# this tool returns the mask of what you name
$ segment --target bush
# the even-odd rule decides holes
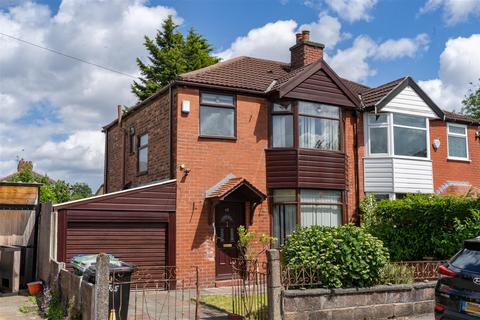
[[[403,265],[400,265],[392,263],[387,263],[384,267],[381,272],[380,279],[380,284],[410,284],[414,282],[415,267]]]
[[[319,270],[320,281],[323,287],[362,287],[374,285],[378,281],[381,271],[388,261],[388,252],[383,246],[382,242],[368,233],[364,229],[350,225],[344,225],[339,227],[325,227],[315,226],[304,228],[298,228],[292,235],[288,237],[282,249],[284,261],[291,268],[313,267]]]
[[[369,233],[382,240],[384,244],[389,250],[392,261],[421,260],[428,256],[438,259],[447,259],[454,255],[462,246],[463,240],[475,237],[480,235],[480,199],[454,196],[445,197],[434,195],[409,195],[405,198],[400,200],[383,200],[371,205],[371,199],[367,197],[362,205],[362,225]]]

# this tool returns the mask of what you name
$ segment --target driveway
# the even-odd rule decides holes
[[[17,296],[0,296],[0,320],[24,319],[27,320],[40,320],[41,318],[37,315],[36,311],[36,307],[30,302],[27,296],[15,295]],[[21,310],[25,312],[20,312],[19,309],[23,309]]]

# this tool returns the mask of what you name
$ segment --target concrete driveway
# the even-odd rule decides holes
[[[0,296],[0,320],[24,319],[33,320],[40,320],[41,318],[37,315],[36,310],[36,306],[30,303],[27,296],[15,295],[17,296]],[[20,312],[19,310],[21,306],[23,311],[30,311],[28,312]]]

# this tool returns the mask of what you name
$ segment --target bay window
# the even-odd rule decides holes
[[[296,225],[307,226],[315,225],[332,227],[341,225],[342,221],[342,192],[335,190],[311,189],[277,189],[273,191],[273,236],[277,239],[276,246],[282,245],[286,237],[294,231]]]
[[[324,104],[301,101],[291,102],[274,103],[271,114],[271,147],[276,148],[291,148],[295,146],[302,148],[338,151],[341,149],[340,111],[339,107]]]
[[[383,155],[412,157],[419,158],[428,158],[428,118],[394,113],[385,113],[376,115],[372,114],[367,114],[368,149],[371,156]]]
[[[463,125],[447,123],[448,147],[448,158],[453,159],[464,160],[468,160],[468,147],[467,130],[467,126]]]

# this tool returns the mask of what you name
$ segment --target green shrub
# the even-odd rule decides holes
[[[322,287],[362,287],[374,285],[378,280],[381,271],[389,259],[388,252],[383,246],[382,242],[368,233],[364,229],[350,225],[345,225],[338,227],[325,227],[315,226],[297,229],[292,235],[288,237],[282,249],[284,261],[289,267],[294,268],[312,267],[318,270]]]
[[[371,205],[371,199],[367,198],[361,206],[362,214],[362,225],[369,233],[382,240],[384,244],[389,250],[392,261],[413,260],[421,260],[428,256],[438,259],[446,259],[452,256],[462,247],[463,240],[480,235],[480,199],[450,196],[446,197],[434,195],[408,195],[405,199],[391,201],[383,200]]]
[[[379,284],[410,284],[414,282],[414,277],[415,267],[403,265],[399,265],[394,263],[387,263],[381,271]]]

